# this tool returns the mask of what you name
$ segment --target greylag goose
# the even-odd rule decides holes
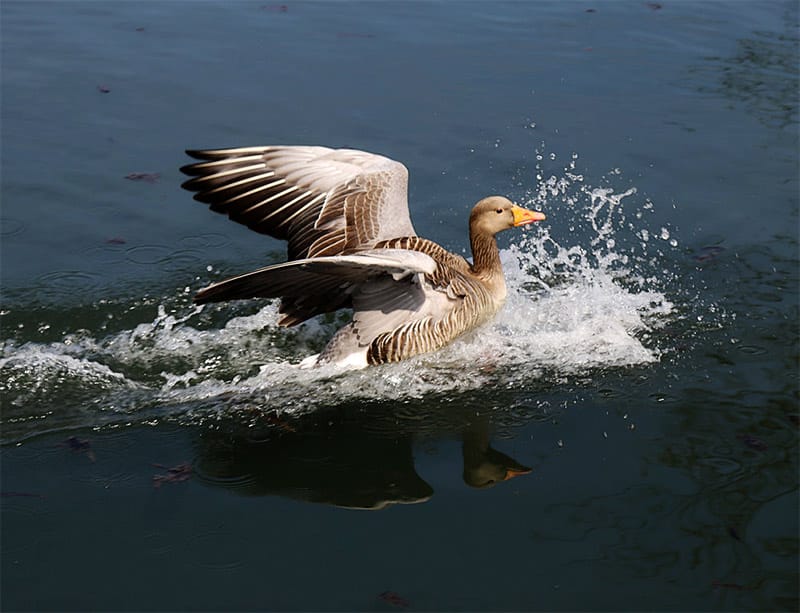
[[[417,236],[410,219],[407,201],[408,171],[404,165],[387,157],[356,150],[306,146],[268,146],[186,151],[198,161],[180,169],[192,178],[182,184],[200,202],[255,231],[288,241],[288,261],[224,280],[200,290],[193,299],[196,304],[257,297],[281,299],[279,325],[293,326],[319,314],[351,307],[353,320],[338,331],[320,354],[303,361],[303,366],[327,363],[361,367],[397,361],[441,348],[459,336],[490,320],[505,302],[506,290],[495,233],[546,219],[542,213],[519,207],[503,196],[490,196],[479,201],[470,212],[469,227],[473,264],[429,240]]]

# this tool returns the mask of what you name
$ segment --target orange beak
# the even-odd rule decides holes
[[[506,473],[503,479],[505,481],[515,477],[528,474],[532,472],[532,469],[528,468],[524,468],[516,470],[510,468],[506,468]]]
[[[512,210],[514,221],[514,226],[524,226],[536,222],[545,220],[546,218],[544,214],[537,211],[533,211],[514,205],[511,210]]]

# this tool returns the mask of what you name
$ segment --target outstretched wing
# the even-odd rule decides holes
[[[403,164],[382,156],[361,151],[310,146],[267,146],[227,149],[186,151],[190,156],[203,161],[185,166],[180,170],[191,177],[182,186],[195,193],[194,199],[211,205],[211,209],[258,232],[288,241],[288,256],[290,260],[336,255],[369,248],[380,241],[403,236],[416,236],[408,211],[407,196],[408,171]]]
[[[384,249],[348,255],[326,256],[292,261],[267,267],[219,282],[203,289],[196,295],[194,301],[199,304],[252,297],[281,297],[284,316],[280,323],[284,325],[293,325],[307,318],[306,313],[318,314],[351,305],[353,296],[373,286],[385,288],[385,298],[378,302],[384,316],[394,310],[411,308],[408,303],[406,287],[414,282],[418,275],[430,275],[437,269],[437,261],[425,254],[406,250]]]

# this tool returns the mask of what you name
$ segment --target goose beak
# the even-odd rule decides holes
[[[511,208],[514,220],[513,225],[516,227],[530,224],[536,222],[545,220],[546,218],[544,214],[537,211],[532,211],[516,205]]]
[[[506,473],[503,479],[505,481],[515,477],[528,474],[532,472],[532,469],[525,467],[519,467],[522,468],[517,470],[509,468],[506,469]]]

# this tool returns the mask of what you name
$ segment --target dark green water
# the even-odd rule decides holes
[[[4,2],[0,7],[2,103],[1,269],[2,515],[0,607],[4,610],[622,610],[797,611],[798,604],[798,10],[795,2],[733,3],[140,3]],[[440,353],[364,372],[298,371],[294,365],[323,345],[338,323],[324,319],[290,331],[278,328],[275,306],[257,302],[194,308],[190,295],[210,281],[283,259],[283,246],[209,212],[180,189],[183,149],[279,143],[354,147],[390,155],[409,167],[411,215],[418,232],[459,253],[467,249],[466,215],[477,198],[497,192],[544,211],[549,219],[534,230],[501,237],[510,297],[497,321]]]

